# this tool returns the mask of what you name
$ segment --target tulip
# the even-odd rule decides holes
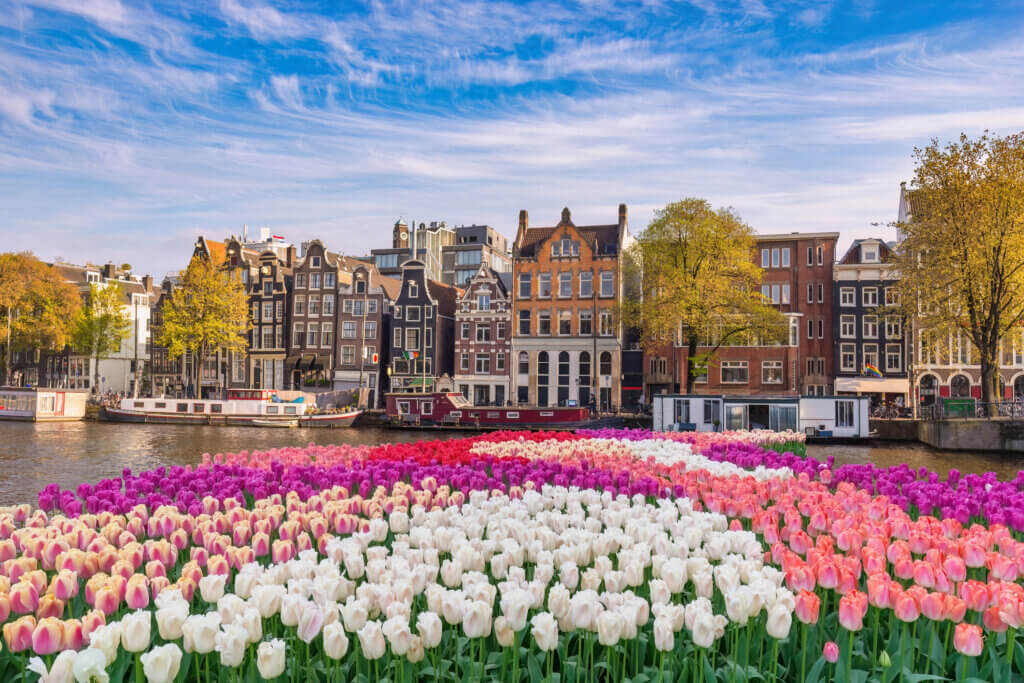
[[[139,574],[132,574],[126,583],[125,592],[125,601],[128,607],[133,610],[144,609],[149,606],[150,598],[146,576]]]
[[[220,654],[220,665],[233,668],[240,666],[244,659],[248,642],[248,634],[243,626],[235,624],[229,624],[215,635],[215,649]]]
[[[32,632],[31,639],[32,650],[39,655],[48,655],[58,651],[62,643],[63,637],[63,624],[59,618],[53,617],[47,617],[39,620]]]
[[[853,591],[845,595],[840,599],[839,606],[838,620],[841,626],[850,631],[860,631],[863,627],[863,618],[866,613],[868,604],[866,595],[857,591]]]
[[[321,608],[313,602],[306,602],[303,606],[299,619],[297,632],[299,638],[308,644],[319,634],[324,623],[324,614]]]
[[[59,617],[63,615],[65,605],[64,602],[58,599],[53,594],[45,594],[40,600],[36,612],[37,619],[49,617]]]
[[[39,593],[35,586],[29,582],[18,582],[12,586],[9,596],[11,611],[16,614],[30,614],[35,612],[39,603]]]
[[[789,634],[792,622],[792,613],[783,603],[777,603],[770,608],[768,614],[765,629],[769,636],[780,640],[786,638]]]
[[[261,643],[257,649],[257,667],[260,674],[263,678],[268,680],[275,678],[283,673],[285,668],[285,659],[286,649],[285,642],[279,639],[275,639],[270,641]]]
[[[827,641],[823,648],[823,656],[826,661],[833,664],[836,663],[839,657],[839,646],[833,641]]]
[[[9,651],[16,653],[27,649],[32,646],[32,638],[36,625],[36,621],[34,617],[30,616],[23,616],[13,621],[4,624],[2,629],[4,640]]]
[[[198,583],[200,594],[204,602],[211,603],[215,603],[223,596],[226,583],[228,577],[224,574],[211,574],[200,579]]]
[[[59,571],[53,578],[49,587],[50,592],[58,599],[65,602],[73,598],[78,595],[79,589],[78,577],[76,572],[64,569]]]
[[[603,646],[608,647],[613,647],[618,643],[621,636],[624,625],[624,621],[621,615],[617,611],[609,610],[600,614],[597,618],[597,630],[599,643]]]
[[[120,599],[116,588],[105,585],[97,590],[94,603],[95,608],[106,615],[110,615],[114,613],[119,609]]]
[[[817,594],[802,589],[797,596],[794,610],[797,617],[802,623],[810,625],[817,624],[819,618],[820,606],[820,599]]]
[[[337,622],[326,625],[323,629],[323,640],[324,654],[329,658],[335,660],[341,660],[345,655],[348,649],[349,641],[342,624]]]
[[[203,615],[193,615],[188,617],[182,625],[184,652],[195,652],[199,654],[207,654],[213,651],[216,645],[216,636],[219,630],[220,622],[220,616],[215,612]]]
[[[59,650],[72,650],[76,651],[81,649],[86,639],[86,635],[81,620],[77,619],[70,619],[63,622],[63,627],[62,642]]]
[[[121,645],[128,652],[136,653],[144,651],[149,647],[151,639],[151,626],[152,614],[146,610],[138,610],[127,614],[121,620]]]
[[[175,680],[178,674],[182,657],[182,651],[175,643],[170,643],[156,647],[141,655],[140,659],[146,679],[148,683],[170,683]]]
[[[70,683],[74,681],[73,666],[78,653],[70,650],[63,650],[56,657],[48,671],[44,663],[39,657],[31,657],[27,669],[39,675],[39,683]]]
[[[367,621],[357,634],[359,639],[362,652],[365,657],[370,660],[375,660],[381,658],[385,652],[386,648],[385,638],[382,632],[380,623],[375,621]]]
[[[976,657],[982,653],[984,644],[984,637],[981,628],[977,625],[966,623],[960,623],[955,627],[954,634],[954,646],[957,651],[965,656]]]
[[[546,652],[554,650],[557,646],[558,642],[558,627],[553,615],[547,612],[542,612],[535,615],[531,620],[531,634],[537,646],[541,651]]]
[[[189,604],[180,598],[156,610],[155,615],[160,636],[163,640],[176,640],[182,637],[184,621],[189,617]]]
[[[422,639],[425,648],[430,649],[437,647],[441,642],[443,627],[441,620],[436,613],[427,611],[428,612],[421,612],[417,617],[416,627],[419,635]],[[349,629],[346,622],[346,629],[351,632],[353,629]]]
[[[90,683],[109,683],[109,677],[105,669],[109,663],[103,651],[90,647],[77,654],[73,662],[72,667],[73,675],[76,681],[86,681]]]

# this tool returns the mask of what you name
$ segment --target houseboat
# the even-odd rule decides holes
[[[21,387],[6,387],[0,387],[0,420],[48,422],[57,421],[76,421],[84,418],[88,392],[65,389]]]
[[[767,429],[778,431],[792,430],[804,432],[809,440],[863,439],[870,436],[869,412],[870,401],[868,397],[846,396],[790,396],[780,397],[658,394],[653,397],[653,429],[660,431],[709,431]]]
[[[291,400],[283,400],[275,390],[232,389],[228,391],[226,400],[155,398],[125,398],[118,408],[105,408],[104,418],[112,421],[137,423],[218,425],[270,427],[350,427],[362,411],[356,410],[341,412],[315,412],[311,403],[306,402],[304,395]]]
[[[423,393],[409,392],[386,394],[386,414],[391,425],[399,427],[426,427],[452,429],[527,429],[566,430],[582,428],[623,426],[623,419],[615,417],[593,419],[587,407],[521,407],[475,406],[459,392],[445,392]]]

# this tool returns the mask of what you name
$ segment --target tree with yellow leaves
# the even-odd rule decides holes
[[[204,360],[220,348],[230,352],[244,352],[247,348],[246,334],[249,328],[248,299],[240,279],[232,275],[219,264],[210,259],[194,256],[186,270],[182,272],[180,284],[173,290],[163,310],[163,319],[157,343],[168,348],[168,357],[175,359],[190,351],[195,361],[192,366],[192,383],[200,394],[200,373]]]
[[[696,377],[704,371],[720,347],[747,339],[763,342],[784,340],[788,333],[785,317],[765,300],[760,291],[761,271],[753,259],[755,239],[752,229],[731,209],[714,209],[704,199],[689,198],[669,204],[656,212],[653,220],[631,248],[625,267],[639,269],[637,275],[642,283],[642,296],[629,299],[622,306],[625,321],[639,330],[641,342],[648,348],[675,342],[687,348],[686,394],[693,393]]]
[[[975,348],[981,368],[982,401],[988,403],[999,398],[999,351],[1001,343],[1024,324],[1024,133],[1002,137],[985,134],[975,141],[962,134],[958,141],[942,146],[934,138],[928,147],[914,150],[916,173],[909,189],[910,219],[898,225],[904,236],[895,262],[900,276],[900,306],[918,331],[919,339],[945,339],[958,332]]]

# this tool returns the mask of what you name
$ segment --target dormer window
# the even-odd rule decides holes
[[[415,281],[411,280],[407,280],[408,292],[408,296],[411,298],[418,298],[418,285]]]
[[[878,247],[875,245],[864,245],[862,248],[862,262],[867,263],[877,263],[879,259],[878,252]]]
[[[320,268],[321,266],[321,257],[319,256],[313,256],[311,260],[311,267],[316,268]]]
[[[356,281],[355,289],[356,293],[365,293],[366,289],[366,282],[360,279]]]
[[[87,283],[98,283],[100,280],[99,273],[91,272],[87,272]]]

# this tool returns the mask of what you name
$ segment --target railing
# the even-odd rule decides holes
[[[928,420],[959,419],[999,419],[1017,421],[1024,421],[1024,399],[1019,398],[1014,400],[991,402],[982,402],[971,399],[962,399],[956,402],[946,403],[940,401],[930,406],[922,407],[920,413],[921,419]]]

